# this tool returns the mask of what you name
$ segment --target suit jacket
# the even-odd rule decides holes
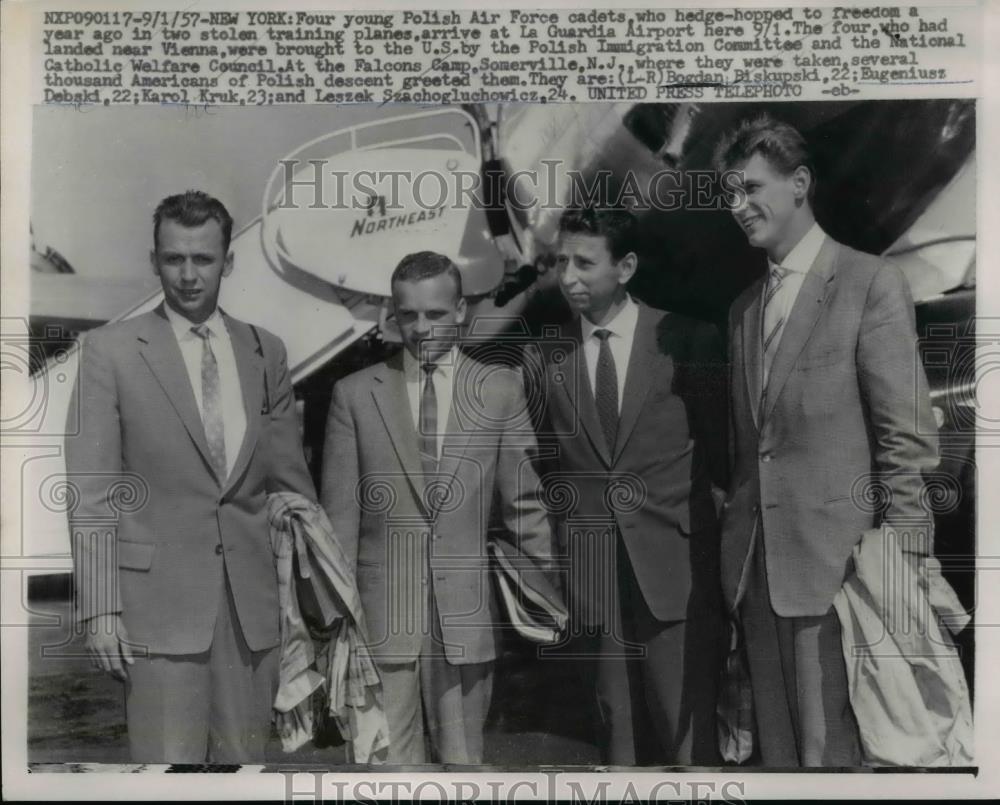
[[[78,619],[119,611],[130,640],[154,653],[197,653],[210,648],[226,568],[242,630],[250,650],[261,650],[279,644],[278,592],[267,518],[266,493],[293,490],[314,499],[315,490],[305,464],[283,343],[275,336],[258,328],[259,340],[249,325],[224,315],[234,351],[247,419],[246,433],[231,475],[221,485],[213,472],[202,422],[177,340],[161,307],[138,317],[102,327],[87,334],[81,346],[80,370],[70,411],[79,409],[80,429],[65,439],[68,477],[79,498],[68,514],[74,535],[74,565]],[[117,529],[94,528],[116,516],[109,506],[109,491],[118,508]]]
[[[518,371],[481,363],[460,353],[454,372],[454,395],[437,474],[429,479],[424,476],[418,451],[418,439],[407,396],[402,351],[386,361],[350,375],[335,385],[326,431],[321,499],[336,533],[357,571],[357,580],[374,655],[381,661],[406,661],[418,657],[429,625],[427,585],[431,582],[445,646],[440,647],[452,664],[478,663],[496,659],[498,611],[489,577],[489,557],[486,546],[491,505],[496,497],[527,582],[551,572],[553,541],[547,512],[543,506],[535,462],[537,447]],[[431,487],[448,491],[440,507],[429,501]]]
[[[556,453],[555,468],[545,476],[550,498],[561,510],[560,546],[569,556],[571,617],[589,625],[600,624],[610,612],[614,556],[620,535],[644,598],[654,616],[661,620],[681,620],[719,609],[718,528],[711,483],[725,487],[726,443],[725,369],[717,330],[711,325],[641,305],[626,375],[616,445],[608,451],[587,373],[579,319],[570,326],[571,346],[548,349],[545,432]]]
[[[872,255],[860,253],[827,237],[800,289],[773,360],[767,402],[761,406],[761,311],[763,278],[751,285],[731,306],[730,319],[733,456],[734,469],[723,513],[722,556],[724,591],[729,607],[735,607],[753,530],[760,515],[772,607],[779,616],[818,616],[827,612],[846,575],[852,550],[864,531],[888,520],[929,517],[920,499],[924,483],[922,473],[934,468],[938,462],[936,431],[927,384],[917,351],[913,305],[905,278],[897,268]],[[880,487],[887,492],[885,512],[876,512],[869,495]]]

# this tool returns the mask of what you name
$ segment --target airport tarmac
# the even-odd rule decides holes
[[[64,598],[29,601],[32,611],[29,641],[28,745],[26,754],[32,767],[53,764],[128,763],[123,685],[91,667],[79,639],[70,639],[69,602]],[[485,735],[485,760],[488,765],[509,768],[586,765],[600,762],[593,738],[589,693],[584,686],[576,661],[538,660],[533,646],[512,636],[497,666],[492,707]],[[267,750],[267,764],[289,763],[311,767],[335,767],[345,764],[344,746],[318,747],[311,743],[292,753],[283,753],[277,736],[273,734]]]

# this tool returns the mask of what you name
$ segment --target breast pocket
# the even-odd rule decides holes
[[[154,543],[136,542],[119,539],[116,545],[118,564],[119,568],[141,571],[146,571],[150,570],[156,547]]]
[[[842,349],[810,352],[802,355],[799,359],[796,365],[797,371],[806,371],[823,368],[835,367],[839,365],[843,365],[850,360],[850,351]]]
[[[661,388],[651,392],[647,398],[647,402],[655,404],[667,404],[674,395],[671,389],[667,388]]]

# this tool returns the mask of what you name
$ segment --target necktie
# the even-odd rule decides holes
[[[436,394],[433,382],[433,374],[436,364],[428,362],[421,366],[425,376],[419,409],[419,449],[423,470],[426,476],[431,476],[437,473],[437,405]]]
[[[207,325],[203,324],[190,328],[202,341],[201,379],[202,383],[202,412],[203,424],[213,468],[220,482],[224,482],[228,475],[220,385],[218,366],[210,341],[211,331]]]
[[[775,265],[770,268],[763,306],[762,329],[763,376],[762,391],[762,399],[766,399],[768,381],[772,362],[780,342],[780,338],[785,322],[785,318],[778,305],[773,303],[782,285],[791,270]]]
[[[611,332],[605,329],[597,329],[593,334],[600,342],[600,347],[596,370],[595,401],[599,417],[609,451],[614,451],[618,425],[618,382],[615,361],[608,342]]]

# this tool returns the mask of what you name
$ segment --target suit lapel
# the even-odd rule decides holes
[[[611,467],[611,457],[597,412],[595,399],[590,385],[589,374],[582,342],[582,327],[578,317],[572,326],[571,333],[575,345],[575,368],[577,381],[575,385],[576,395],[574,396],[571,383],[557,384],[562,387],[571,405],[576,412],[577,421],[585,432],[602,461],[607,467]]]
[[[754,283],[749,304],[743,313],[742,322],[743,363],[753,421],[759,430],[760,422],[760,402],[762,391],[762,348],[761,315],[762,293],[764,278]]]
[[[465,391],[460,391],[460,383],[464,389],[468,389],[468,384],[481,375],[476,370],[476,364],[473,360],[459,351],[453,375],[452,397],[447,425],[442,439],[441,456],[438,466],[438,473],[442,481],[447,484],[448,493],[445,499],[450,499],[450,490],[470,443],[476,422],[465,422],[460,410],[462,406],[456,404],[456,399],[472,400],[471,396]]]
[[[260,431],[265,375],[264,358],[260,346],[248,325],[224,314],[224,320],[230,336],[240,382],[246,419],[246,431],[232,471],[223,487],[227,489],[240,478],[256,447]]]
[[[209,468],[212,464],[202,421],[180,349],[170,324],[161,306],[147,316],[147,326],[138,337],[140,344],[139,351],[169,401],[181,420]]]
[[[617,462],[634,428],[653,381],[656,377],[673,376],[667,367],[653,369],[658,359],[656,326],[658,317],[645,305],[639,305],[639,312],[626,374],[626,379],[613,458],[613,462]]]
[[[781,336],[773,361],[768,382],[768,394],[761,420],[766,420],[793,368],[795,362],[805,345],[817,322],[826,300],[831,283],[835,276],[837,249],[836,243],[827,236],[812,267],[806,275]]]
[[[376,407],[386,429],[394,450],[420,507],[429,515],[424,496],[425,485],[421,461],[418,450],[418,438],[412,419],[403,366],[403,356],[401,352],[389,358],[374,379],[372,394]]]

